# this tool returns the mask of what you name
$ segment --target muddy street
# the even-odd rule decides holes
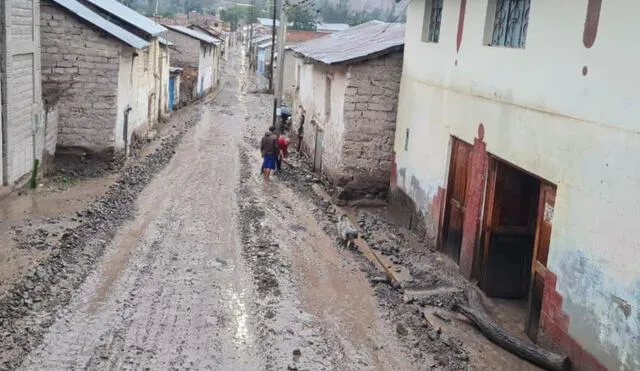
[[[31,351],[22,359],[13,345],[3,350],[15,358],[4,367],[18,366],[24,370],[59,369],[118,369],[303,370],[410,370],[416,368],[406,346],[401,343],[396,329],[381,313],[361,262],[348,251],[337,249],[335,239],[314,215],[317,205],[278,178],[271,184],[264,184],[258,173],[259,153],[256,145],[270,120],[270,96],[252,93],[253,81],[240,51],[235,51],[227,64],[223,87],[216,97],[200,104],[194,126],[184,134],[171,160],[144,188],[134,203],[121,205],[129,209],[132,218],[116,231],[84,280],[51,322],[42,326],[41,337],[33,336],[24,348]]]

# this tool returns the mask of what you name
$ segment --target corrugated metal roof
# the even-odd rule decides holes
[[[271,40],[272,39],[272,35],[265,35],[263,36],[258,36],[253,38],[252,41],[253,44],[259,43],[263,42],[267,40]]]
[[[122,4],[115,0],[84,0],[95,6],[113,15],[153,36],[156,36],[161,33],[166,31],[166,28],[159,24],[149,19],[143,15]]]
[[[257,21],[262,25],[268,27],[273,27],[273,19],[271,18],[257,18]],[[280,24],[278,20],[276,20],[276,27],[279,27]]]
[[[365,58],[369,56],[401,49],[404,44],[404,24],[392,23],[386,23],[378,21],[371,21],[361,25],[342,31],[329,34],[325,36],[292,46],[294,51],[308,58],[327,64],[335,64],[353,61]]]
[[[266,39],[268,40],[264,40],[258,43],[257,42],[257,47],[260,48],[268,47],[272,46],[273,41],[270,39]]]
[[[164,38],[160,37],[158,37],[158,40],[160,44],[168,46],[172,46],[174,45],[173,43],[169,41]]]
[[[339,23],[318,23],[316,26],[317,31],[343,31],[348,29],[351,27],[347,24]]]
[[[51,0],[56,4],[66,9],[78,17],[109,34],[117,39],[130,46],[137,49],[142,49],[148,47],[150,44],[146,40],[142,39],[117,25],[107,20],[87,7],[83,5],[76,0]]]
[[[207,43],[218,45],[222,42],[221,41],[196,30],[193,30],[187,27],[174,25],[164,25],[168,28],[174,31],[178,32]]]
[[[222,42],[223,40],[220,36],[216,35],[211,28],[205,26],[195,25],[189,25],[188,28],[193,29],[197,31],[205,34],[213,38]]]

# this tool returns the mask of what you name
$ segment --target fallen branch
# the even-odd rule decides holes
[[[487,338],[503,348],[514,354],[539,366],[552,371],[565,371],[571,369],[571,362],[568,357],[548,351],[534,344],[527,343],[509,334],[492,320],[485,310],[481,303],[479,295],[476,288],[470,286],[464,291],[469,305],[457,304],[453,308],[471,320]]]

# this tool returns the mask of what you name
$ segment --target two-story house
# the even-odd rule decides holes
[[[640,10],[640,3],[629,1],[578,0],[560,3],[542,0],[414,0],[408,7],[404,63],[398,109],[392,180],[392,205],[409,226],[423,230],[440,249],[458,263],[464,275],[477,280],[488,296],[526,300],[528,309],[522,326],[533,340],[554,346],[570,356],[576,370],[640,370],[640,235],[637,225],[640,220],[640,178],[634,162],[640,155],[638,87],[640,54],[633,49],[640,27],[634,18]]]

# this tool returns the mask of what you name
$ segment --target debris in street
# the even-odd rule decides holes
[[[0,298],[0,333],[4,334],[0,349],[3,368],[13,369],[19,366],[24,356],[38,345],[48,326],[53,322],[58,310],[68,303],[74,291],[82,282],[122,224],[132,216],[136,196],[169,161],[175,152],[175,148],[185,133],[197,120],[199,112],[197,108],[190,119],[185,122],[177,133],[163,139],[156,151],[137,162],[133,162],[124,168],[117,181],[104,196],[92,203],[85,213],[86,217],[78,227],[65,231],[58,243],[54,247],[46,243],[46,232],[40,231],[21,240],[21,246],[50,249],[49,257],[31,270],[21,281],[15,283],[12,289]],[[39,301],[35,302],[31,297],[38,297]],[[96,175],[90,172],[85,174]]]
[[[482,332],[486,336],[491,340],[505,349],[548,370],[555,371],[566,371],[571,369],[571,362],[567,356],[554,353],[540,347],[534,344],[524,342],[509,334],[492,320],[485,311],[480,300],[480,296],[477,291],[478,289],[470,285],[465,290],[465,295],[467,300],[466,304],[460,303],[455,305],[455,309],[470,319]]]

